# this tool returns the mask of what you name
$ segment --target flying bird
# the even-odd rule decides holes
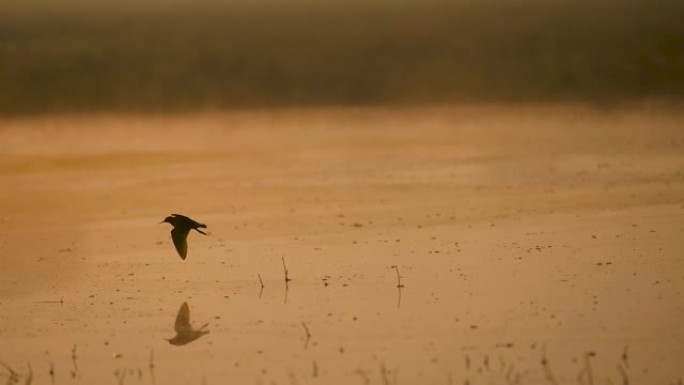
[[[166,339],[170,344],[178,346],[184,345],[196,340],[204,335],[210,332],[204,328],[208,327],[208,323],[197,329],[193,329],[190,323],[190,311],[187,302],[184,302],[181,306],[176,317],[174,328],[177,335],[170,339]]]
[[[165,218],[160,224],[165,222],[170,224],[174,227],[171,231],[171,236],[175,247],[178,253],[183,260],[187,257],[187,237],[190,231],[194,229],[200,233],[206,235],[208,235],[199,228],[206,228],[207,226],[192,219],[186,216],[178,214],[173,214]]]

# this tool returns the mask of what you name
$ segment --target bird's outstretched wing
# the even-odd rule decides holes
[[[187,254],[187,237],[190,229],[182,229],[178,227],[174,227],[171,231],[171,234],[174,245],[181,258],[184,260]]]
[[[178,312],[175,323],[174,327],[177,334],[182,335],[187,333],[191,331],[190,320],[190,313],[188,304],[185,301],[181,306]]]

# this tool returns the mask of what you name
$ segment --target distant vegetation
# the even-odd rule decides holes
[[[608,1],[469,2],[456,5],[444,3],[389,5],[310,5],[231,6],[178,4],[164,9],[79,9],[42,11],[37,7],[30,11],[9,8],[0,13],[0,114],[106,111],[159,111],[276,106],[412,104],[475,102],[516,102],[559,101],[618,102],[648,98],[673,99],[684,97],[684,0],[614,0]]]

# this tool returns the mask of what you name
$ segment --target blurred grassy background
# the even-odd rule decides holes
[[[582,101],[593,103],[607,103],[651,99],[680,99],[684,94],[684,1],[677,0],[520,1],[361,3],[330,4],[321,2],[219,3],[160,2],[135,5],[46,4],[37,1],[8,3],[0,7],[0,115],[67,112],[130,111],[178,111],[221,108],[351,105],[406,105],[444,103],[506,103]]]

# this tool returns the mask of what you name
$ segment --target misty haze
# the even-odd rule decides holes
[[[0,383],[13,384],[504,384],[508,385],[681,384],[684,379],[684,108],[684,2],[671,0],[547,1],[501,1],[153,0],[140,1],[12,0],[0,3],[0,347]]]
[[[0,110],[3,114],[99,111],[154,111],[277,106],[402,105],[443,103],[574,102],[609,103],[649,99],[672,99],[684,95],[684,26],[681,22],[684,6],[680,1],[625,1],[591,2],[432,2],[376,3],[326,4],[319,2],[225,3],[215,2],[106,6],[88,5],[11,7],[0,14],[0,85]]]

